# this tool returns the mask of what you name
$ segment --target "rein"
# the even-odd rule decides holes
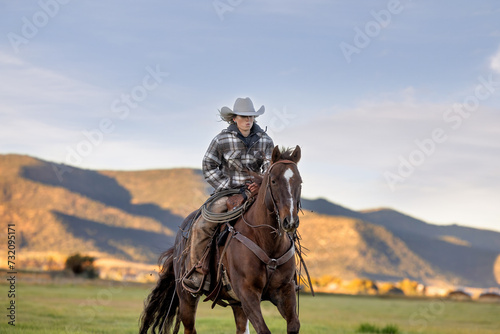
[[[227,229],[230,233],[230,237],[226,241],[222,252],[219,257],[219,262],[217,272],[217,280],[219,282],[219,288],[214,290],[206,300],[212,299],[214,302],[213,307],[217,301],[218,296],[223,285],[225,286],[229,295],[236,301],[240,301],[230,287],[230,282],[226,282],[229,286],[228,289],[224,282],[224,276],[227,278],[222,261],[227,251],[232,240],[236,239],[248,249],[265,265],[267,280],[263,290],[263,294],[267,291],[272,278],[277,269],[291,260],[297,255],[299,263],[303,266],[306,272],[309,285],[313,294],[312,286],[308,271],[302,256],[302,248],[300,244],[300,238],[295,232],[293,236],[287,233],[288,238],[290,241],[290,245],[287,251],[278,258],[272,258],[256,243],[235,229],[231,224],[226,221]],[[252,225],[245,218],[245,214],[250,205],[243,208],[241,215],[242,220],[248,227],[255,228],[268,227],[273,230],[272,232],[281,236],[284,230],[279,214],[278,206],[271,186],[271,170],[278,164],[291,164],[296,165],[296,163],[290,160],[281,160],[271,164],[265,177],[267,182],[264,197],[264,204],[269,212],[276,215],[276,219],[278,223],[278,228],[268,224]],[[270,209],[266,202],[266,198],[268,194],[274,206]],[[296,283],[297,285],[302,277],[301,269],[299,270]],[[300,198],[297,204],[300,211]]]
[[[268,192],[271,198],[273,205],[273,210],[271,213],[275,213],[278,224],[278,229],[269,224],[253,225],[248,222],[247,221],[244,216],[246,212],[246,208],[242,212],[241,216],[243,220],[246,225],[252,228],[256,228],[267,227],[273,230],[272,234],[273,233],[277,233],[280,237],[282,232],[283,228],[281,220],[279,217],[279,211],[277,207],[276,201],[271,188],[270,177],[271,171],[274,166],[278,164],[291,164],[296,165],[296,163],[290,160],[281,160],[272,164],[269,168],[267,174],[267,178],[266,193]],[[269,212],[270,211],[268,207]]]
[[[288,250],[283,255],[278,258],[270,258],[262,248],[253,241],[239,232],[235,230],[233,226],[227,223],[229,231],[232,235],[230,240],[235,239],[242,243],[244,245],[251,251],[266,265],[267,279],[265,290],[266,291],[269,283],[276,269],[287,262],[295,256],[295,243],[291,236],[287,233],[291,244]],[[246,225],[253,228],[264,227],[268,227],[280,236],[282,235],[283,228],[275,198],[271,189],[270,176],[272,168],[278,164],[291,164],[296,165],[296,163],[290,160],[281,160],[272,164],[269,168],[267,174],[266,194],[268,191],[273,204],[273,210],[271,213],[276,215],[276,217],[278,224],[278,229],[268,224],[256,225],[252,225],[247,222],[244,216],[245,210],[241,216]]]

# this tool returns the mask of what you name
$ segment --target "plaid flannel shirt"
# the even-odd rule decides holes
[[[251,178],[246,169],[259,173],[264,173],[269,167],[274,144],[271,138],[256,124],[254,124],[248,137],[244,138],[238,130],[236,125],[232,124],[216,136],[212,141],[203,159],[202,168],[204,176],[208,183],[213,186],[216,192],[227,189],[236,188],[245,185],[245,182]]]

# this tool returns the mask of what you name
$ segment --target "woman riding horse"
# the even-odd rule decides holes
[[[255,118],[266,112],[263,105],[256,111],[249,97],[236,99],[233,109],[226,107],[221,108],[220,113],[221,119],[229,123],[228,128],[219,133],[212,141],[203,159],[203,174],[208,183],[214,187],[216,193],[229,189],[240,189],[240,193],[227,197],[222,197],[213,204],[211,208],[212,212],[220,213],[240,206],[249,198],[258,193],[259,185],[251,180],[250,171],[261,174],[265,172],[269,166],[274,145],[272,140],[260,126],[256,124]],[[201,292],[202,281],[206,291],[210,284],[208,279],[203,280],[204,276],[202,269],[202,260],[207,249],[207,245],[219,224],[207,221],[201,215],[193,225],[191,232],[190,257],[190,267],[195,269],[189,271],[188,276],[183,279],[183,284],[186,289],[194,293]]]
[[[272,151],[270,165],[266,172],[262,177],[262,183],[252,205],[245,205],[236,220],[225,225],[229,234],[226,239],[219,239],[213,244],[215,257],[209,269],[214,279],[210,286],[210,293],[206,299],[223,306],[230,305],[233,310],[237,334],[249,333],[249,322],[258,334],[271,334],[265,322],[260,305],[262,301],[267,300],[274,304],[287,322],[287,334],[298,334],[300,329],[300,322],[298,318],[296,296],[298,280],[295,254],[299,257],[302,264],[299,239],[295,238],[299,222],[300,200],[302,179],[297,165],[301,156],[301,150],[299,146],[292,150],[281,151],[277,145]],[[145,307],[141,317],[140,334],[153,333],[179,333],[181,322],[184,327],[184,334],[196,334],[195,324],[196,310],[201,293],[194,294],[188,291],[180,281],[188,269],[185,259],[188,254],[189,242],[185,234],[197,211],[188,216],[181,225],[173,246],[160,256],[161,268],[156,286],[145,301]]]

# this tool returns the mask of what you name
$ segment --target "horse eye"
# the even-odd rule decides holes
[[[271,179],[271,181],[272,185],[276,185],[276,183],[277,183],[275,179]]]

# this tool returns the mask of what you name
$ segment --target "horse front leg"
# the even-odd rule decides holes
[[[250,288],[243,293],[240,293],[239,297],[241,301],[242,308],[248,319],[258,334],[271,334],[271,333],[265,322],[262,314],[260,302],[261,300],[261,295]]]
[[[250,333],[249,328],[249,322],[247,317],[242,308],[243,307],[237,306],[232,306],[232,308],[235,320],[236,326],[236,334],[248,334]]]
[[[280,292],[276,294],[273,299],[278,309],[282,316],[287,322],[287,334],[294,334],[299,333],[300,326],[300,322],[296,310],[296,305],[295,284],[292,280],[281,289],[276,290]]]

